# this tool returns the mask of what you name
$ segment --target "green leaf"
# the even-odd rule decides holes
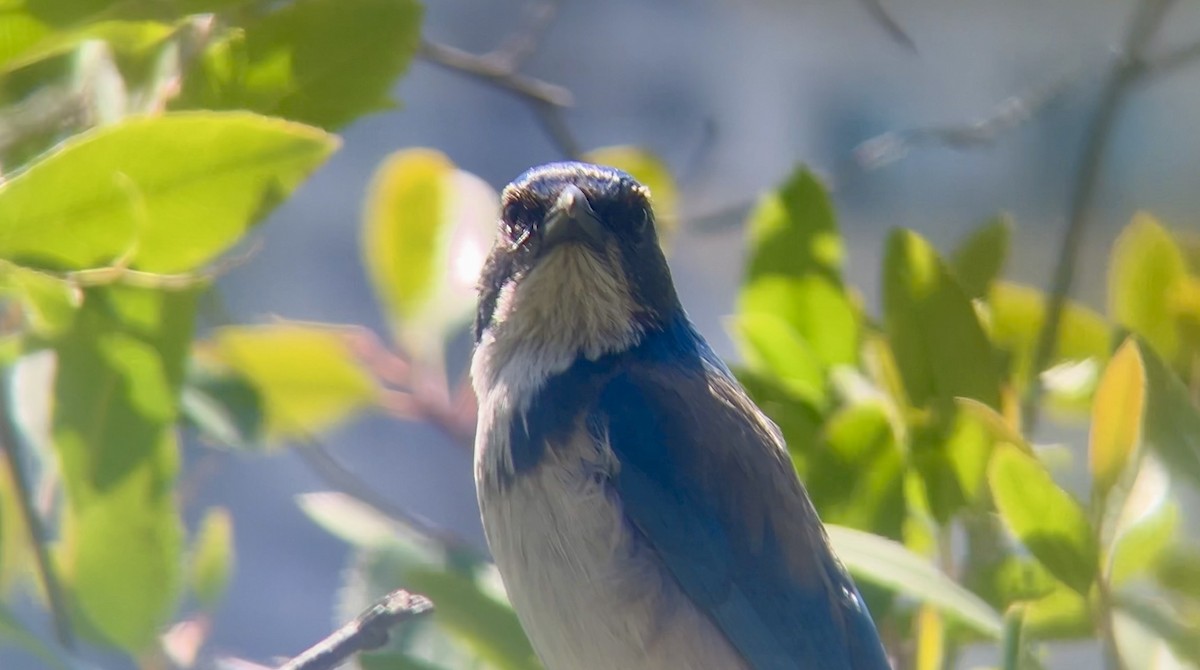
[[[1154,576],[1164,589],[1175,595],[1200,602],[1200,548],[1193,545],[1177,545],[1169,548],[1162,554],[1154,568]]]
[[[1147,386],[1146,413],[1143,428],[1145,442],[1152,447],[1173,472],[1190,479],[1194,485],[1200,485],[1200,410],[1193,404],[1188,390],[1153,351],[1149,346],[1139,341],[1139,349],[1145,370]]]
[[[728,326],[734,335],[740,351],[749,368],[755,372],[775,379],[792,393],[816,406],[823,405],[826,401],[825,376],[821,362],[803,338],[782,319],[766,313],[750,313],[737,315],[729,319]]]
[[[207,113],[136,117],[74,137],[0,186],[0,256],[32,266],[75,269],[124,264],[148,272],[184,272],[202,265],[230,247],[283,196],[295,188],[336,147],[336,139],[314,128],[244,113]]]
[[[1126,467],[1140,439],[1146,391],[1146,382],[1143,366],[1135,341],[1131,338],[1124,343],[1109,362],[1095,394],[1089,436],[1089,463],[1095,492],[1104,497]]]
[[[987,302],[990,309],[990,336],[997,347],[1007,351],[1013,359],[1010,366],[1019,386],[1024,386],[1032,379],[1033,354],[1045,315],[1045,295],[1031,287],[1000,281],[993,284],[988,294]],[[1077,303],[1068,301],[1064,308],[1055,352],[1050,361],[1050,366],[1090,359],[1102,363],[1108,359],[1111,345],[1111,328],[1101,315]]]
[[[1165,468],[1151,456],[1143,457],[1137,476],[1123,502],[1112,531],[1112,544],[1108,558],[1109,581],[1115,588],[1142,575],[1157,561],[1173,539],[1178,526],[1179,505],[1169,497],[1170,480]]]
[[[421,569],[408,570],[406,578],[413,591],[424,594],[437,604],[435,620],[451,634],[461,640],[485,661],[502,670],[531,670],[538,667],[535,655],[514,612],[508,604],[498,601],[482,592],[472,579],[452,572]]]
[[[263,406],[265,421],[265,436],[268,440],[305,439],[374,404],[378,397],[378,387],[374,379],[357,359],[344,332],[328,327],[281,323],[276,325],[227,327],[217,330],[213,336],[214,354],[227,366],[257,390]]]
[[[919,407],[936,406],[948,416],[957,397],[973,398],[995,408],[1000,408],[1000,388],[993,351],[986,338],[970,302],[927,241],[912,231],[895,230],[889,238],[884,262],[883,295],[885,325],[910,402]]]
[[[1118,323],[1143,336],[1163,359],[1172,363],[1176,360],[1180,350],[1179,334],[1169,299],[1177,283],[1185,279],[1187,275],[1186,263],[1180,248],[1167,230],[1150,214],[1138,213],[1115,241],[1110,260],[1108,282],[1109,312]]]
[[[186,424],[197,429],[202,436],[217,445],[240,448],[252,448],[261,444],[265,429],[265,420],[262,399],[257,389],[245,379],[227,370],[212,369],[219,366],[203,362],[206,357],[202,354],[193,358],[194,365],[189,371],[182,397],[181,407]]]
[[[362,115],[394,107],[388,95],[395,82],[407,69],[418,48],[422,8],[416,0],[296,0],[244,26],[244,30],[209,48],[196,71],[183,78],[185,87],[176,106],[218,109],[247,109],[336,130]]]
[[[1187,621],[1162,600],[1151,596],[1126,592],[1116,594],[1115,600],[1116,610],[1130,617],[1165,641],[1174,653],[1194,664],[1200,664],[1200,626],[1194,621]]]
[[[1036,638],[1046,640],[1063,640],[1094,639],[1095,634],[1091,606],[1087,598],[1065,585],[1056,582],[1056,588],[1047,595],[1026,604],[1026,627]]]
[[[1002,618],[988,605],[924,559],[897,542],[861,531],[829,525],[827,531],[835,553],[858,579],[877,584],[927,603],[989,638],[998,639],[1002,629]]]
[[[671,238],[679,226],[679,198],[677,186],[668,166],[660,157],[645,149],[630,145],[620,145],[598,148],[585,153],[582,159],[592,163],[610,166],[625,171],[650,190],[655,217],[656,228],[662,245],[667,248]]]
[[[208,509],[199,525],[192,550],[191,576],[193,588],[201,605],[208,610],[213,610],[221,600],[228,585],[235,561],[234,546],[233,521],[227,509],[217,507]]]
[[[445,339],[451,330],[465,322],[475,306],[475,284],[493,238],[499,209],[498,195],[478,177],[456,169],[445,155],[429,149],[409,149],[394,153],[378,168],[368,193],[362,235],[364,265],[398,340],[422,359],[438,359]]]
[[[61,572],[83,628],[120,647],[134,652],[148,649],[174,609],[180,585],[183,535],[173,489],[180,459],[171,426],[176,418],[185,357],[192,333],[196,291],[170,293],[116,286],[88,291],[77,319],[56,345],[57,371],[54,387],[53,437],[66,495],[59,560]]]
[[[960,285],[968,296],[973,299],[985,297],[992,283],[999,278],[1008,255],[1011,241],[1013,222],[1008,215],[998,215],[973,231],[956,250],[952,258],[951,267]]]
[[[1006,526],[1053,575],[1079,593],[1086,594],[1094,581],[1098,562],[1098,551],[1092,529],[1080,505],[1056,484],[1046,470],[1034,457],[1008,444],[994,449],[988,471],[988,478],[996,506]]]
[[[797,170],[781,188],[767,195],[759,202],[748,223],[750,257],[738,301],[738,314],[771,314],[783,319],[807,342],[824,365],[851,364],[857,362],[860,336],[860,316],[845,292],[841,277],[843,250],[832,207],[824,187],[812,173],[802,168]]]
[[[41,272],[0,261],[0,296],[12,296],[19,302],[30,330],[42,336],[54,336],[69,327],[82,301],[82,294],[79,289],[63,279]]]
[[[906,510],[903,488],[904,457],[885,409],[879,403],[864,403],[845,407],[831,416],[824,427],[820,440],[807,456],[811,463],[810,472],[815,474],[807,480],[808,490],[823,519],[827,522],[873,532],[887,537],[900,538]]]
[[[159,45],[174,33],[178,26],[156,21],[105,20],[83,24],[76,28],[57,31],[47,31],[44,25],[39,29],[30,24],[17,29],[21,34],[17,39],[25,46],[10,41],[8,50],[0,46],[0,53],[6,53],[8,57],[0,57],[0,72],[7,73],[42,60],[70,52],[86,41],[97,40],[105,42],[110,49],[124,55],[142,54]],[[40,39],[30,42],[26,39],[35,34],[41,34]],[[13,20],[12,13],[6,19],[0,19],[0,25]]]

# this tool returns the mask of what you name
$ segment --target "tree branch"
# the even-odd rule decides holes
[[[1173,0],[1139,0],[1121,50],[1111,67],[1086,133],[1078,170],[1068,209],[1068,223],[1061,244],[1045,317],[1033,355],[1034,376],[1025,399],[1022,414],[1026,419],[1026,430],[1032,432],[1037,425],[1039,405],[1043,390],[1039,372],[1046,368],[1054,356],[1065,305],[1071,291],[1084,232],[1092,220],[1096,189],[1108,152],[1111,136],[1119,113],[1131,88],[1147,74],[1144,52],[1157,31]]]
[[[390,628],[433,611],[433,604],[427,598],[398,589],[378,601],[352,621],[343,626],[318,643],[290,661],[280,666],[277,670],[333,670],[355,654],[381,647],[388,642]]]
[[[423,37],[417,56],[431,63],[473,78],[516,96],[530,107],[543,131],[560,152],[567,158],[578,159],[582,153],[580,145],[566,124],[564,111],[573,104],[573,96],[567,88],[520,73],[520,66],[535,52],[542,37],[556,15],[559,3],[547,1],[531,11],[528,25],[505,41],[504,46],[487,54],[478,55]]]
[[[12,399],[9,390],[10,378],[0,378],[0,450],[14,488],[17,505],[29,535],[34,554],[36,569],[45,591],[54,625],[56,638],[63,649],[74,650],[75,638],[71,625],[66,599],[55,569],[48,552],[46,535],[39,516],[34,507],[33,494],[22,466],[18,444],[18,432],[12,418]]]

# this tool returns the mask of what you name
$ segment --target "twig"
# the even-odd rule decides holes
[[[71,625],[65,596],[48,552],[46,535],[39,516],[35,510],[30,486],[21,463],[18,442],[18,432],[12,420],[12,399],[9,392],[9,379],[0,379],[0,449],[14,487],[16,501],[30,537],[37,571],[45,591],[54,625],[56,638],[61,646],[69,651],[75,648],[75,638]]]
[[[573,95],[564,87],[521,73],[520,68],[537,47],[541,38],[557,13],[558,2],[546,1],[533,10],[527,26],[505,41],[504,46],[487,54],[478,55],[423,37],[417,56],[431,63],[474,78],[516,96],[530,107],[546,135],[565,157],[575,159],[582,154],[580,144],[568,128],[563,112],[573,104]]]
[[[315,438],[310,438],[307,443],[296,449],[301,458],[314,474],[332,487],[372,508],[401,525],[450,549],[474,552],[476,551],[460,538],[428,521],[410,513],[392,502],[351,471],[346,468]]]
[[[1200,58],[1200,40],[1190,44],[1172,49],[1156,57],[1146,59],[1146,71],[1155,77],[1169,74],[1184,66],[1188,65]]]
[[[1111,67],[1094,114],[1087,129],[1074,188],[1070,197],[1067,227],[1061,244],[1044,322],[1039,334],[1033,357],[1034,375],[1025,399],[1022,415],[1027,418],[1026,431],[1033,432],[1038,420],[1038,407],[1043,389],[1039,372],[1047,367],[1055,352],[1064,309],[1071,290],[1084,231],[1092,219],[1096,189],[1107,154],[1111,137],[1118,115],[1130,89],[1147,73],[1144,51],[1158,29],[1173,0],[1139,0],[1120,53]]]
[[[355,619],[335,631],[320,642],[277,669],[280,670],[333,670],[354,654],[379,648],[388,642],[390,628],[433,611],[433,603],[423,596],[397,590],[379,600]]]
[[[864,141],[855,148],[854,153],[858,163],[867,169],[875,169],[899,160],[912,150],[924,146],[944,147],[956,149],[971,149],[994,144],[1002,135],[1024,124],[1056,100],[1082,76],[1078,73],[1073,73],[1020,95],[1012,96],[1000,102],[989,115],[977,121],[957,125],[935,126],[888,132]]]
[[[916,53],[917,49],[915,43],[899,23],[888,11],[881,0],[859,0],[865,7],[868,13],[885,31],[893,40],[911,52]]]

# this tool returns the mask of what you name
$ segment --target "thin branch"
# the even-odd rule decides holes
[[[1025,399],[1022,415],[1026,418],[1026,430],[1032,432],[1037,425],[1039,404],[1043,389],[1038,371],[1045,369],[1054,356],[1065,305],[1071,290],[1084,232],[1092,220],[1097,187],[1105,162],[1116,121],[1131,88],[1148,72],[1143,59],[1145,50],[1157,31],[1173,0],[1139,0],[1120,53],[1111,67],[1094,114],[1087,129],[1074,188],[1070,197],[1067,225],[1058,255],[1058,263],[1052,283],[1045,320],[1039,334],[1033,357],[1034,378]]]
[[[519,68],[536,50],[541,38],[557,14],[559,2],[545,1],[533,10],[527,26],[507,40],[503,47],[486,54],[474,54],[446,44],[423,38],[417,55],[430,63],[468,76],[516,96],[530,107],[547,137],[565,157],[575,159],[582,154],[580,145],[566,124],[564,111],[573,104],[573,95],[564,87],[521,73]]]
[[[1153,58],[1146,58],[1146,71],[1155,77],[1169,74],[1200,59],[1200,39],[1190,44],[1169,50]]]
[[[891,39],[915,54],[917,50],[915,43],[895,18],[890,13],[880,0],[860,0],[871,17],[881,26]]]
[[[0,450],[12,482],[17,503],[32,544],[37,572],[44,588],[53,620],[56,637],[60,645],[67,650],[74,650],[75,638],[71,625],[66,599],[48,550],[46,534],[39,516],[34,508],[33,494],[22,466],[18,444],[18,432],[11,416],[13,410],[9,388],[9,379],[0,379]]]
[[[280,670],[334,670],[354,654],[380,648],[388,642],[391,628],[433,611],[433,603],[423,596],[397,590],[379,600],[355,619],[335,631],[320,642],[277,669]]]
[[[867,169],[875,169],[899,160],[914,149],[922,147],[942,147],[963,150],[992,145],[1004,134],[1021,126],[1062,96],[1083,75],[1076,72],[1026,92],[1003,100],[985,117],[977,121],[955,125],[935,126],[888,132],[865,141],[853,150],[858,163]]]
[[[554,0],[548,0],[535,3],[527,9],[526,28],[513,34],[491,55],[514,71],[520,68],[528,58],[535,53],[543,37],[557,16],[561,3]]]
[[[364,480],[341,464],[329,451],[326,446],[313,437],[308,442],[295,450],[313,473],[328,485],[370,507],[399,524],[450,549],[476,551],[459,537],[425,519],[408,512],[385,497]]]

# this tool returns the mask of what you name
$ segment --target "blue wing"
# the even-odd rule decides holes
[[[822,527],[772,428],[725,371],[711,367],[687,372],[664,365],[631,367],[608,380],[587,419],[596,439],[606,440],[621,465],[612,480],[631,526],[657,553],[689,598],[708,615],[755,670],[795,669],[886,670],[889,666],[874,626],[851,579],[832,554]]]

